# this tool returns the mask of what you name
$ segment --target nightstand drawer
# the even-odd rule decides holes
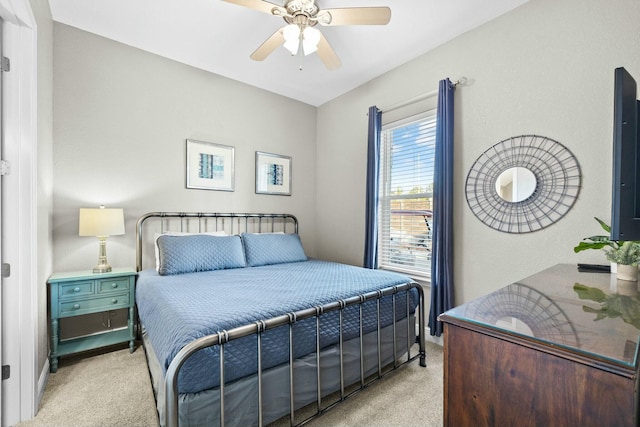
[[[113,292],[119,292],[129,290],[130,283],[129,278],[125,278],[103,279],[98,281],[98,288],[97,293],[101,294]]]
[[[92,312],[98,310],[110,310],[129,306],[129,294],[120,294],[106,297],[89,299],[77,301],[64,302],[60,304],[60,316],[74,315],[86,312]]]
[[[94,281],[77,281],[72,283],[59,285],[58,287],[59,291],[59,297],[62,299],[66,299],[78,296],[88,295],[92,295],[94,292]]]

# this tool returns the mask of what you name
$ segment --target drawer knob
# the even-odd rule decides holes
[[[75,292],[80,292],[80,288],[78,287],[76,287],[72,290]]]
[[[76,303],[76,305],[75,303],[73,307],[74,309],[78,309],[80,308],[80,304]]]
[[[113,298],[112,301],[113,304],[115,304],[119,301],[115,298]]]
[[[112,288],[117,288],[118,286],[118,284],[116,283],[112,283]]]

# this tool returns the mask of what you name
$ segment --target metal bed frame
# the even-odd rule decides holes
[[[290,409],[289,418],[291,426],[305,424],[399,367],[419,358],[421,367],[426,367],[425,336],[425,301],[422,287],[414,282],[399,285],[306,309],[288,313],[203,337],[193,341],[181,349],[168,367],[164,380],[165,394],[166,426],[179,427],[178,402],[178,374],[187,359],[196,352],[207,347],[219,345],[220,399],[220,426],[225,426],[224,395],[224,366],[225,344],[233,340],[252,335],[257,337],[258,426],[263,426],[262,356],[262,334],[268,330],[287,325],[289,329],[289,398]],[[232,234],[244,232],[269,232],[293,230],[298,233],[298,222],[295,216],[288,214],[152,212],[141,216],[136,225],[136,248],[137,270],[142,270],[143,228],[147,220],[160,218],[161,222],[161,232],[168,231],[169,221],[179,219],[180,231],[202,232],[224,230]],[[316,375],[317,395],[315,412],[299,423],[295,423],[294,375],[293,326],[295,322],[316,317]],[[320,374],[320,320],[322,315],[337,310],[339,318],[340,399],[323,408]],[[343,342],[343,313],[346,308],[359,304],[360,386],[349,392],[345,392]],[[419,294],[418,317],[418,333],[416,339],[419,348],[416,354],[411,354],[411,323],[407,320],[406,360],[399,362],[396,355],[396,294],[405,291],[406,307],[406,319],[410,318],[410,304],[409,291],[413,287]],[[372,379],[365,379],[363,345],[363,303],[376,300],[377,326],[377,375]],[[393,365],[387,368],[382,366],[381,351],[381,325],[380,298],[392,295],[393,317]],[[197,221],[197,231],[192,229],[192,221]],[[213,219],[213,228],[209,223]]]

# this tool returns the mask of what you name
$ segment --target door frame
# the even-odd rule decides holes
[[[10,174],[3,177],[2,206],[2,262],[11,263],[11,277],[2,280],[3,292],[2,308],[3,324],[0,330],[3,356],[2,365],[11,365],[11,378],[2,382],[1,425],[13,425],[20,421],[30,419],[35,415],[43,386],[38,381],[40,368],[38,364],[38,316],[37,203],[37,30],[34,17],[28,0],[0,0],[0,17],[4,20],[3,37],[3,55],[11,59],[11,71],[3,75],[3,109],[2,114],[4,141],[4,159],[10,162]]]

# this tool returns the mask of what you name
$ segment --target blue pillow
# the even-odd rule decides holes
[[[158,271],[159,275],[170,275],[224,269],[246,267],[241,239],[237,236],[215,236],[198,234],[183,236],[161,235],[157,241],[160,263]]]
[[[242,238],[247,264],[249,267],[293,262],[307,261],[307,259],[298,234],[257,234],[243,233]]]

